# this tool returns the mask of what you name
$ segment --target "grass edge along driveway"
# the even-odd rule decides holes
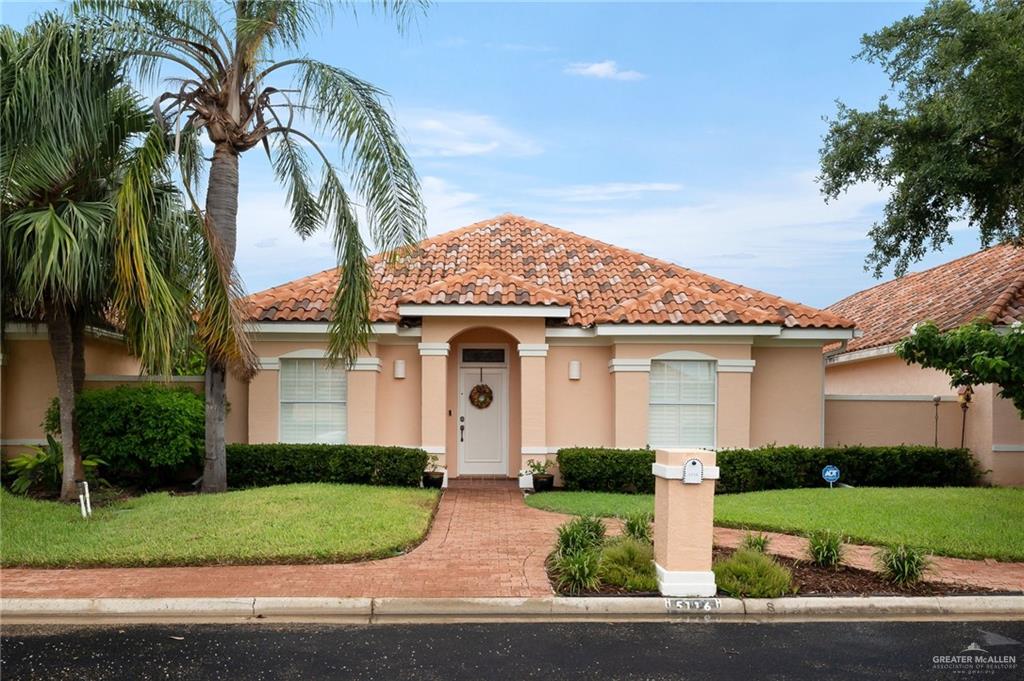
[[[222,494],[173,496],[166,493],[153,493],[95,508],[92,519],[81,519],[78,506],[31,499],[0,491],[0,564],[5,567],[93,567],[176,566],[345,562],[393,556],[418,544],[426,535],[440,496],[436,490],[314,483],[286,485],[227,492]]]
[[[907,543],[937,555],[975,559],[986,558],[1024,562],[1024,488],[875,488],[795,489],[719,495],[715,496],[715,523],[719,526],[802,534],[818,529],[831,529],[843,532],[855,543],[874,544]],[[587,514],[608,517],[653,510],[653,495],[632,495],[591,492],[551,492],[528,496],[528,505],[539,509],[572,514]]]

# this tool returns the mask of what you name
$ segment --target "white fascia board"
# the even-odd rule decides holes
[[[593,338],[596,336],[594,327],[587,328],[579,327],[548,327],[545,331],[546,338],[571,338],[575,339],[588,338]]]
[[[274,335],[284,334],[301,335],[313,335],[324,336],[330,333],[330,324],[326,322],[294,322],[281,321],[277,322],[256,322],[245,325],[250,333]],[[395,323],[379,323],[371,323],[371,333],[375,336],[389,336],[418,337],[421,333],[421,329],[417,327],[401,327]]]
[[[753,336],[778,336],[782,328],[777,325],[723,325],[701,324],[602,324],[595,327],[595,334],[599,336]]]
[[[832,365],[895,356],[895,343],[882,346],[847,352],[835,355],[831,355],[826,358],[826,365]]]
[[[849,340],[857,337],[858,333],[855,329],[796,328],[786,328],[781,330],[778,336],[781,339],[795,339],[828,340],[832,341],[843,340]]]
[[[569,306],[545,305],[505,305],[483,304],[405,304],[398,307],[399,314],[403,316],[430,317],[496,317],[500,318],[517,317],[546,318],[569,318],[571,310]]]

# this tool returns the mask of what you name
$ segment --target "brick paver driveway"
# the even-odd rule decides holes
[[[0,572],[0,593],[4,597],[187,597],[310,596],[333,597],[522,597],[551,595],[543,561],[554,543],[555,529],[566,517],[526,507],[515,481],[454,481],[443,497],[427,539],[408,554],[390,559],[352,564],[80,569],[5,569]]]

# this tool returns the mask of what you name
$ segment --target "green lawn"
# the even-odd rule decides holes
[[[908,543],[935,554],[968,558],[994,558],[1002,560],[1024,560],[1024,489],[996,488],[839,488],[833,489],[797,489],[722,495],[715,496],[715,519],[717,525],[803,534],[815,529],[834,529],[850,536],[855,542],[871,544]],[[565,513],[617,516],[636,511],[653,511],[653,496],[586,492],[552,492],[529,496],[527,503],[536,508]]]
[[[0,563],[4,566],[63,567],[106,566],[145,566],[336,562],[391,556],[419,542],[427,531],[439,496],[438,491],[408,488],[320,484],[295,484],[208,495],[171,496],[165,493],[155,493],[94,509],[92,519],[81,519],[77,505],[29,499],[0,491]]]

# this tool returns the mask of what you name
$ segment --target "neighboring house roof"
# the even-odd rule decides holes
[[[784,299],[522,217],[506,214],[421,241],[413,254],[389,265],[380,255],[372,259],[374,294],[371,306],[372,322],[398,322],[400,304],[425,303],[488,305],[503,304],[570,306],[569,324],[579,326],[608,323],[768,324],[799,328],[853,328],[853,323],[843,317]],[[336,269],[327,270],[249,296],[246,309],[252,321],[329,321],[330,301],[339,280]]]
[[[945,331],[981,317],[997,325],[1008,324],[1024,319],[1024,248],[1006,244],[993,247],[921,272],[912,273],[852,295],[830,306],[827,310],[855,321],[863,335],[848,342],[845,353],[888,345],[904,338],[917,322],[932,321]]]

